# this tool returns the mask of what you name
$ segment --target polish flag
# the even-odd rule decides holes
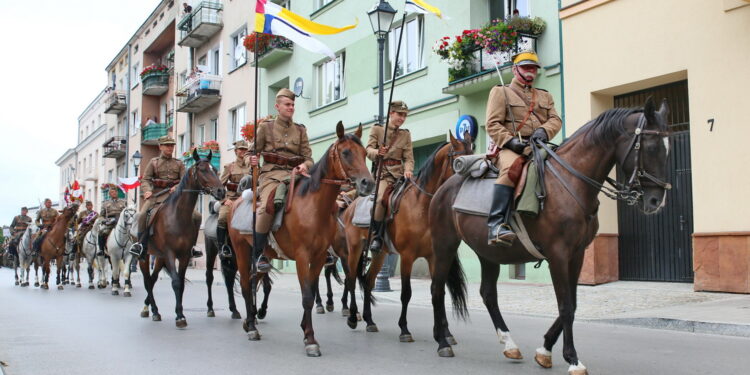
[[[77,180],[75,180],[72,185],[71,188],[70,194],[72,202],[73,201],[77,201],[75,200],[82,201],[83,199],[83,194],[84,196],[83,190],[80,186]]]
[[[120,181],[119,188],[121,189],[125,192],[129,191],[131,189],[136,188],[141,185],[140,184],[140,180],[138,176],[135,176],[126,178],[120,177],[118,177],[119,183]]]

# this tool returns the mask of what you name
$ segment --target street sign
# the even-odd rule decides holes
[[[463,140],[463,135],[466,131],[471,135],[472,139],[476,139],[478,132],[478,126],[476,118],[470,115],[463,115],[459,117],[459,118],[455,128],[456,137],[461,140]]]

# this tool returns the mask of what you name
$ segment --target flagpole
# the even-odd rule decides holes
[[[253,120],[254,124],[253,129],[253,156],[258,157],[257,142],[257,133],[259,125],[258,120],[258,104],[259,82],[258,51],[258,41],[259,33],[255,31],[254,46],[254,100],[254,115]],[[257,218],[256,209],[257,190],[259,174],[259,166],[260,162],[258,160],[258,165],[252,167],[252,190],[253,194],[252,199],[252,212],[253,226],[252,231],[254,244],[257,243],[256,238],[256,222]],[[254,257],[254,253],[257,251],[263,252],[263,249],[258,250],[253,247],[253,254],[251,254],[251,266],[252,274],[256,273],[256,264]],[[255,291],[253,291],[253,304],[255,304]]]

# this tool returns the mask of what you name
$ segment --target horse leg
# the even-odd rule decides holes
[[[332,290],[331,277],[333,272],[334,272],[336,265],[333,265],[325,268],[325,277],[327,290],[326,309],[329,313],[330,312],[334,311],[333,292]]]
[[[457,250],[459,243],[451,243],[447,244],[443,242],[439,243],[433,240],[434,258],[434,271],[432,275],[431,292],[434,318],[433,337],[438,343],[438,355],[441,357],[453,357],[454,353],[447,338],[447,321],[445,305],[445,290],[446,284],[451,274],[452,268],[457,267],[454,263],[458,262],[457,255]]]
[[[183,306],[182,302],[183,298],[185,283],[184,283],[186,271],[189,263],[189,257],[184,257],[179,260],[179,267],[176,272],[172,271],[171,273],[178,277],[172,279],[172,287],[175,292],[176,302],[176,306],[175,310],[176,314],[176,328],[183,328],[187,327],[186,318],[183,313]],[[171,266],[173,271],[175,265],[171,257],[169,266]]]
[[[131,291],[132,285],[130,278],[131,274],[132,254],[126,251],[124,257],[124,267],[123,271],[124,275],[124,285],[125,283],[123,294],[124,297],[132,297]]]
[[[372,304],[373,299],[372,292],[378,272],[380,271],[389,254],[385,251],[383,251],[373,259],[371,266],[370,266],[366,275],[366,279],[362,282],[364,290],[363,313],[363,318],[366,323],[366,332],[379,332],[378,328],[372,317]]]
[[[514,359],[524,359],[518,347],[512,339],[508,328],[502,317],[497,300],[497,281],[500,271],[500,266],[485,259],[480,256],[481,276],[480,294],[489,313],[500,342],[505,345],[503,353],[507,358]]]
[[[221,271],[224,278],[224,283],[227,290],[228,299],[229,305],[229,310],[231,311],[232,315],[231,314],[232,319],[241,319],[241,316],[237,309],[235,300],[234,289],[235,278],[237,273],[237,267],[235,261],[232,259],[228,259],[221,262]],[[269,293],[270,291],[270,282],[269,284]]]
[[[111,265],[112,269],[111,284],[112,282],[111,294],[115,296],[119,295],[120,282],[121,262],[119,255],[115,254],[119,251],[114,251],[110,258]]]
[[[243,328],[248,335],[248,339],[252,341],[256,341],[260,340],[261,336],[256,326],[256,312],[255,289],[255,275],[252,274],[248,268],[245,272],[240,272],[240,284],[246,308],[246,318],[243,323]]]
[[[314,286],[313,284],[315,298],[316,312],[318,314],[325,314],[325,310],[322,304],[322,300],[319,287],[319,282],[320,282],[319,278],[314,282]]]
[[[58,291],[63,289],[62,278],[63,277],[64,277],[65,270],[64,255],[61,255],[56,257],[56,283]]]
[[[89,278],[89,289],[94,289],[94,270],[92,262],[88,262],[87,266],[87,270]]]
[[[263,300],[257,314],[258,319],[264,319],[267,313],[269,297],[272,289],[272,284],[270,276],[267,272],[261,276],[262,280],[264,296]]]
[[[207,304],[207,317],[215,317],[215,313],[213,309],[212,290],[212,285],[214,280],[213,271],[214,266],[215,262],[216,253],[212,250],[213,246],[209,246],[207,243],[206,248],[206,270],[205,274],[206,278],[206,284],[208,293]],[[206,237],[206,242],[207,242],[212,240]]]
[[[312,357],[317,357],[321,356],[320,347],[314,336],[314,331],[312,323],[312,309],[314,302],[316,286],[321,271],[324,263],[324,259],[316,260],[313,264],[303,257],[303,259],[297,259],[296,264],[297,272],[302,294],[302,302],[304,311],[302,320],[300,325],[304,334],[304,340],[306,355]]]
[[[405,254],[401,253],[401,275],[402,285],[401,296],[402,309],[398,324],[401,329],[401,333],[399,337],[399,342],[414,342],[413,335],[409,332],[407,322],[407,313],[408,307],[412,294],[410,279],[414,258],[411,254]]]
[[[158,278],[159,273],[164,266],[164,261],[160,258],[156,258],[154,262],[154,266],[153,270],[150,270],[149,265],[149,258],[147,255],[146,259],[139,262],[141,270],[144,276],[144,288],[147,292],[147,296],[144,302],[145,305],[141,313],[141,317],[148,317],[148,307],[151,306],[152,318],[153,321],[161,321],[161,316],[158,311],[158,308],[155,302],[153,291],[153,288]]]

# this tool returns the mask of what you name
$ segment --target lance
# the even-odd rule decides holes
[[[503,77],[501,72],[499,68],[499,64],[494,54],[491,54],[495,68],[499,77],[501,84],[503,87],[503,91],[505,98],[506,112],[510,113],[514,135],[518,137],[519,141],[523,142],[520,134],[516,128],[516,123],[513,112],[511,111],[506,90],[505,89],[505,85]],[[500,148],[500,145],[496,145],[496,147]]]
[[[253,145],[253,156],[258,157],[257,142],[257,133],[259,125],[258,120],[258,98],[259,88],[258,45],[259,32],[255,32],[254,45],[254,78],[255,82],[254,89],[254,108]],[[257,217],[256,213],[257,183],[259,177],[260,161],[258,161],[258,165],[252,167],[252,190],[253,194],[252,199],[252,210],[253,228],[252,226],[253,241],[256,242],[256,223]],[[256,272],[256,264],[253,253],[250,258],[254,260],[251,263],[251,271],[254,276]],[[255,288],[253,291],[253,304],[255,304]],[[262,252],[264,249],[256,249],[253,247],[254,252],[258,251]]]
[[[383,146],[387,145],[388,126],[390,117],[390,104],[392,102],[395,85],[396,75],[399,60],[400,50],[403,34],[406,27],[405,21],[406,13],[404,10],[397,46],[393,73],[391,77],[391,85],[388,103],[389,104],[389,108],[386,115],[386,120],[384,126]],[[382,165],[382,156],[378,155],[375,160],[376,182],[374,195],[375,199],[371,211],[371,218],[370,223],[374,223],[374,216],[381,177]],[[367,259],[370,243],[372,239],[373,224],[368,229],[368,236],[362,254],[360,261],[361,266],[360,268],[363,275],[365,271],[364,263]],[[378,150],[380,149],[380,145],[378,145]]]

